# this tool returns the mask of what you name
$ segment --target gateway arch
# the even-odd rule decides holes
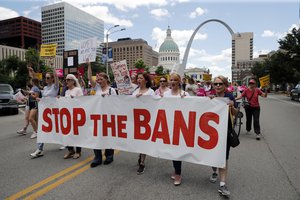
[[[186,70],[186,66],[189,53],[192,43],[196,34],[202,26],[206,24],[207,23],[212,22],[216,22],[220,23],[225,26],[230,33],[232,37],[234,35],[234,31],[224,22],[220,20],[216,19],[211,19],[209,20],[208,20],[202,23],[196,28],[191,37],[186,48],[182,62],[181,67],[180,65],[181,69],[180,71],[181,71],[183,75],[185,68]]]

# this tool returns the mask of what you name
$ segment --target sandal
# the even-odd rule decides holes
[[[74,157],[72,156],[76,153],[74,152],[70,151],[72,152],[68,152],[68,153],[64,155],[64,159],[68,159],[72,157]]]
[[[73,159],[79,159],[77,158],[81,157],[81,153],[76,153],[73,155]]]

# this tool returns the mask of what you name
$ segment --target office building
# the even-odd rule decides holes
[[[57,43],[57,55],[63,55],[63,51],[79,49],[80,41],[88,38],[97,37],[97,42],[99,46],[104,40],[104,23],[102,20],[95,17],[65,2],[54,4],[42,7],[42,43],[45,44]],[[98,56],[100,52],[100,48],[98,54]]]
[[[235,33],[232,38],[232,82],[235,82],[240,83],[242,79],[241,80],[240,74],[242,74],[242,68],[240,67],[244,65],[239,64],[238,66],[238,62],[240,63],[251,61],[253,58],[253,32],[246,32],[244,33]]]
[[[127,62],[128,69],[133,69],[135,68],[135,64],[137,60],[142,59],[144,62],[146,66],[157,66],[158,62],[158,52],[154,51],[151,46],[149,46],[147,42],[145,40],[141,39],[122,38],[115,42],[109,42],[108,45],[109,49],[110,47],[112,48],[113,56],[113,62],[115,62],[120,61],[125,59]]]
[[[14,47],[18,48],[27,49],[30,47],[32,48],[39,49],[41,42],[41,23],[31,19],[24,17],[20,16],[20,17],[13,18],[0,21],[0,45],[2,45]]]

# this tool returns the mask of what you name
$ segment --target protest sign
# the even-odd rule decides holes
[[[114,76],[114,79],[117,85],[118,90],[119,94],[131,94],[133,89],[129,73],[126,62],[126,60],[121,60],[123,61],[112,63],[111,66]]]
[[[80,43],[79,52],[79,64],[84,63],[86,63],[88,58],[89,63],[90,62],[95,62],[96,60],[96,55],[97,43],[97,39],[96,37],[88,39],[84,40],[83,39]]]

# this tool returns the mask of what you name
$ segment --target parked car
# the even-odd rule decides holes
[[[300,88],[298,87],[299,88],[295,88],[291,90],[291,100],[295,100],[300,101]]]
[[[0,84],[0,112],[3,113],[6,111],[8,111],[13,114],[18,114],[18,104],[16,100],[14,98],[14,91],[11,85],[7,84]]]

